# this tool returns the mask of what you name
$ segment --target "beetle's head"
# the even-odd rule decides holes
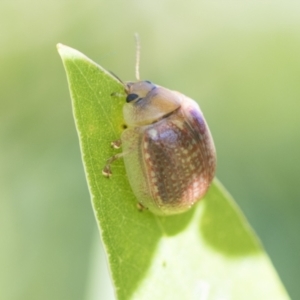
[[[138,126],[150,124],[156,122],[162,118],[166,115],[168,115],[180,107],[180,98],[177,93],[175,93],[165,88],[156,85],[149,81],[138,81],[136,82],[129,82],[125,83],[125,91],[127,95],[126,99],[126,103],[123,110],[125,122],[130,126]]]
[[[126,83],[125,92],[127,93],[126,102],[129,103],[134,101],[135,103],[144,100],[142,99],[148,95],[148,93],[157,88],[157,86],[149,81],[138,81],[136,82],[130,82]]]

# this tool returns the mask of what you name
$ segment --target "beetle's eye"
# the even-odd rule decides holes
[[[126,102],[130,102],[138,98],[139,96],[137,94],[131,93],[133,94],[129,94],[126,98]]]

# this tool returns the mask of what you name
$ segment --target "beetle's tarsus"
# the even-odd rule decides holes
[[[111,170],[110,165],[106,165],[102,171],[102,173],[105,177],[110,178],[112,174]]]
[[[111,146],[115,149],[119,149],[121,147],[122,143],[121,139],[119,139],[111,142]]]

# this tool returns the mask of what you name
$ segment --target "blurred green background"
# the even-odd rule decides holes
[[[300,191],[299,187],[300,167],[299,151],[300,145],[300,3],[290,1],[280,2],[242,1],[126,1],[1,1],[0,8],[0,167],[0,242],[0,299],[17,299],[94,299],[109,286],[108,278],[102,279],[107,269],[104,258],[98,254],[99,241],[81,161],[65,74],[55,46],[59,42],[78,49],[124,80],[133,80],[135,52],[134,33],[139,32],[141,40],[141,77],[183,93],[197,100],[201,105],[214,137],[218,155],[218,177],[234,197],[262,241],[292,299],[300,299]],[[103,295],[99,299],[109,299]]]

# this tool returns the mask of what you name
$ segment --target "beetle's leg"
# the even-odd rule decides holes
[[[106,162],[106,164],[102,171],[102,174],[107,177],[110,177],[112,174],[110,165],[116,160],[124,156],[124,153],[119,153],[109,158]],[[115,149],[119,149],[120,148],[122,143],[121,139],[119,139],[111,142],[111,146]]]
[[[146,207],[139,202],[137,204],[137,209],[141,212],[147,209]]]
[[[109,177],[112,175],[111,168],[111,164],[116,160],[126,155],[135,149],[136,146],[133,142],[131,145],[130,143],[126,150],[122,150],[124,151],[121,153],[116,154],[109,158],[106,162],[106,164],[102,171],[102,174],[107,177]],[[120,148],[122,144],[122,140],[120,139],[116,140],[111,142],[111,146],[116,149]],[[126,140],[131,137],[130,132],[128,133],[127,131],[127,138]]]
[[[119,149],[120,148],[122,144],[122,141],[123,140],[119,139],[111,142],[111,146],[115,149]]]
[[[124,153],[119,153],[109,158],[106,162],[106,164],[102,171],[102,174],[107,177],[110,177],[112,175],[111,168],[112,167],[110,167],[113,162],[118,159],[124,156]]]
[[[111,93],[111,97],[119,97],[117,98],[125,97],[125,94],[116,92],[112,92],[114,93]]]

